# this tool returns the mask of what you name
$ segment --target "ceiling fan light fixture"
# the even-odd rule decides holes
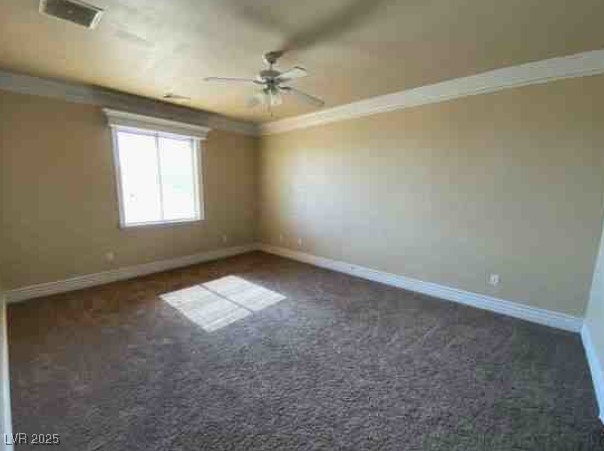
[[[316,107],[321,107],[325,104],[321,99],[289,86],[283,86],[282,83],[288,83],[296,79],[306,77],[308,74],[305,68],[297,66],[283,72],[273,68],[274,65],[283,52],[269,52],[264,55],[265,62],[269,65],[268,69],[262,69],[254,79],[245,78],[223,77],[204,77],[205,82],[236,83],[254,84],[263,88],[250,98],[247,103],[248,107],[254,107],[260,104],[266,106],[270,111],[272,107],[281,105],[283,102],[282,93],[293,93],[297,99]]]
[[[282,104],[282,97],[278,89],[273,90],[269,91],[268,95],[269,103],[272,106],[278,106]]]

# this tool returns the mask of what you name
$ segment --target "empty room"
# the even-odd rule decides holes
[[[300,450],[555,451],[604,450],[604,4],[601,0],[219,0],[0,0],[0,450],[58,449],[79,451]]]

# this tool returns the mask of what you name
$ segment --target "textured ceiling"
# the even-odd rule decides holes
[[[313,108],[291,100],[274,111],[274,118],[262,109],[247,110],[245,103],[253,88],[242,86],[205,84],[202,79],[207,76],[253,77],[263,66],[261,56],[265,51],[285,48],[289,50],[279,63],[282,70],[295,64],[308,68],[309,76],[296,82],[296,86],[325,99],[327,107],[501,67],[604,47],[604,2],[600,0],[218,0],[87,0],[106,12],[96,30],[91,30],[38,14],[38,0],[0,0],[0,68],[98,85],[158,99],[167,92],[192,97],[185,105],[259,122],[310,112]]]

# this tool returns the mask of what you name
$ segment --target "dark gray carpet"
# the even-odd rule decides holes
[[[369,282],[258,252],[197,266],[10,306],[8,311],[14,432],[59,433],[64,450],[604,450],[592,386],[579,336]],[[159,294],[217,278],[231,273],[284,294],[288,299],[210,334],[158,298]]]

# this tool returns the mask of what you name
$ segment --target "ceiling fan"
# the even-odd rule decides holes
[[[253,79],[241,78],[215,77],[207,77],[203,80],[207,82],[230,83],[245,83],[253,85],[260,88],[248,101],[248,107],[253,107],[261,105],[271,108],[282,104],[283,100],[282,94],[288,95],[292,95],[301,100],[316,107],[323,107],[324,101],[318,98],[293,87],[285,85],[294,80],[300,78],[307,76],[307,70],[301,67],[296,66],[289,70],[282,72],[273,67],[279,58],[283,55],[283,51],[273,51],[265,54],[263,58],[269,68],[260,71],[257,77]]]

